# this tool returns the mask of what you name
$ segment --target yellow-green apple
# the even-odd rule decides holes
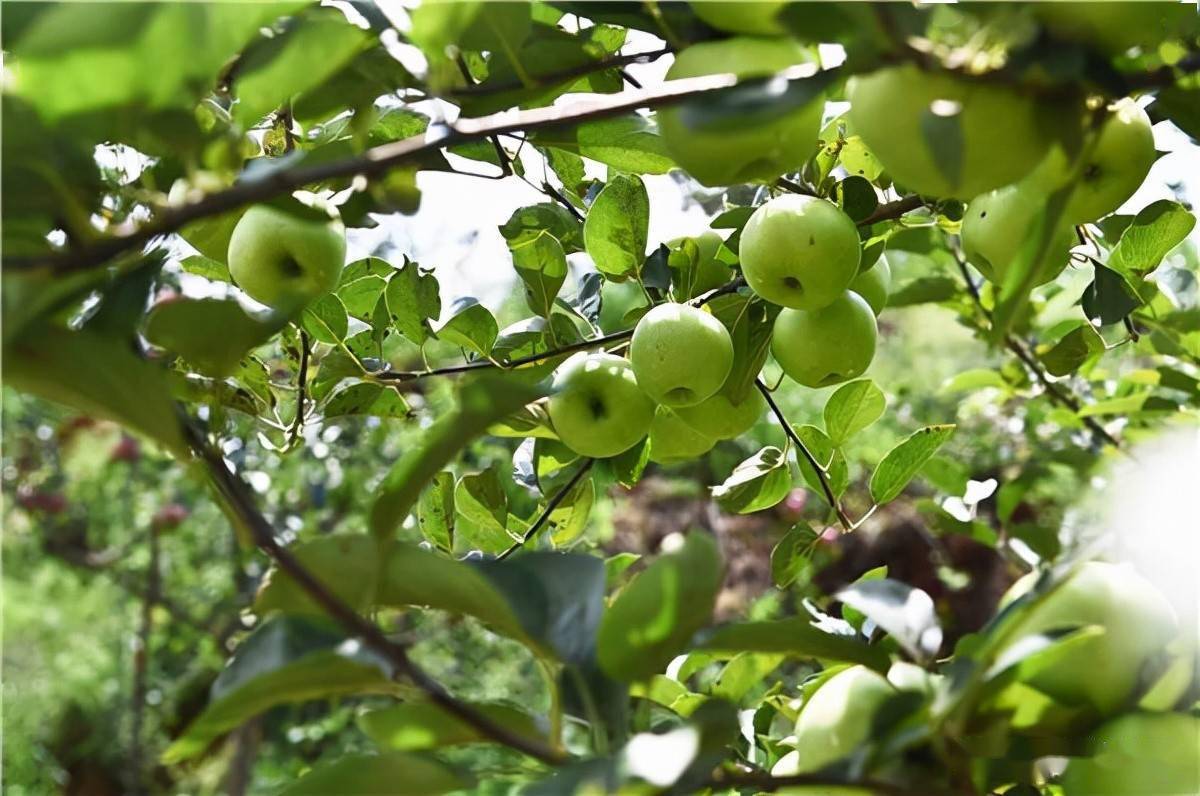
[[[964,214],[961,229],[961,236],[964,256],[990,281],[1002,285],[1008,269],[1018,254],[1023,244],[1033,232],[1037,219],[1036,214],[1044,207],[1039,202],[1038,191],[1028,183],[1022,182],[986,193],[971,200]],[[1075,242],[1073,227],[1068,223],[1060,221],[1057,231],[1037,268],[1038,274],[1036,284],[1042,284],[1056,277],[1065,267],[1069,260],[1069,252]]]
[[[734,349],[729,333],[719,321],[706,311],[683,304],[663,303],[644,315],[635,328],[628,353],[640,388],[657,403],[673,407],[687,406],[697,404],[715,394],[725,382],[733,363]]]
[[[783,173],[800,167],[815,150],[824,101],[817,99],[802,106],[765,120],[749,120],[730,129],[695,129],[688,123],[688,105],[662,109],[658,114],[658,123],[668,152],[679,166],[704,185],[721,186],[753,181],[773,180]],[[691,45],[678,55],[665,76],[672,80],[732,72],[740,78],[763,77],[811,60],[799,44],[788,38],[736,37]]]
[[[829,306],[816,310],[783,309],[775,321],[771,342],[772,354],[785,373],[800,384],[814,388],[829,386],[860,376],[872,362],[876,346],[877,328],[875,316],[864,298],[851,291],[846,291]]]
[[[881,255],[874,265],[865,271],[860,271],[850,285],[850,289],[866,300],[877,317],[886,306],[890,289],[891,277],[890,267],[885,256]]]
[[[1115,211],[1137,191],[1157,158],[1149,116],[1133,100],[1123,99],[1109,106],[1088,161],[1079,168],[1074,188],[1063,211],[1063,220],[1071,225],[1093,222]],[[1074,165],[1060,147],[1055,147],[1023,182],[1032,190],[1048,193],[1062,186],[1072,174]]]
[[[571,356],[555,373],[548,409],[552,424],[561,441],[571,450],[583,456],[601,458],[614,456],[627,450],[645,437],[654,418],[655,406],[640,388],[630,363],[622,357],[604,353],[582,354]]]
[[[927,71],[911,64],[887,67],[852,80],[848,87],[849,118],[854,128],[893,179],[908,189],[927,196],[967,199],[1019,180],[1038,164],[1046,152],[1051,139],[1039,123],[1040,105],[1019,89],[992,82],[965,79],[943,71]]]
[[[235,226],[229,242],[228,263],[230,273],[237,285],[248,295],[260,303],[274,307],[293,306],[307,303],[329,292],[337,285],[345,259],[346,246],[344,230],[340,223],[330,220],[310,220],[267,205],[250,207]]]
[[[828,305],[843,293],[856,276],[861,257],[861,249],[857,229],[853,221],[835,205],[825,200],[801,195],[787,194],[768,201],[754,212],[744,227],[739,248],[740,263],[748,285],[766,300],[785,307],[813,310]]]
[[[1093,756],[1071,759],[1062,778],[1063,796],[1195,796],[1200,793],[1200,717],[1179,713],[1133,713],[1113,720],[1089,736]],[[1104,659],[1093,659],[1093,668],[1104,668]]]
[[[708,1],[702,0],[690,4],[694,13],[708,25],[718,30],[737,34],[763,36],[776,36],[784,34],[787,30],[775,19],[787,3],[783,0],[749,0],[744,2]]]
[[[1160,592],[1131,567],[1103,562],[1086,562],[1024,618],[1014,643],[1035,634],[1081,626],[1099,626],[1105,633],[1073,643],[1054,664],[1039,671],[1027,684],[1068,706],[1087,708],[1100,715],[1109,715],[1126,705],[1135,694],[1143,667],[1151,657],[1163,651],[1178,631],[1174,610]],[[1003,605],[1030,591],[1036,581],[1035,572],[1018,580],[1004,597]]]
[[[757,389],[751,389],[742,401],[734,403],[726,392],[727,388],[695,406],[677,408],[676,413],[687,424],[703,435],[717,439],[733,439],[743,434],[753,427],[763,414],[766,408],[765,401]]]
[[[708,452],[715,445],[716,440],[701,433],[687,424],[673,411],[665,407],[658,407],[649,431],[650,445],[649,457],[651,461],[662,464],[672,464],[692,460]]]

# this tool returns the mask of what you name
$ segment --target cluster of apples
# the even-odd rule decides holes
[[[558,370],[549,407],[550,418],[562,442],[581,456],[606,457],[621,454],[649,435],[651,460],[663,463],[694,458],[710,450],[719,440],[737,437],[755,424],[766,404],[756,390],[739,397],[726,384],[734,363],[734,347],[728,330],[707,311],[684,304],[664,303],[646,312],[634,329],[627,359],[611,354],[575,355]],[[890,272],[882,258],[860,273],[861,247],[855,223],[834,204],[814,197],[787,194],[764,203],[749,219],[741,236],[740,263],[747,285],[762,298],[783,307],[775,321],[771,342],[772,354],[788,376],[807,387],[824,387],[861,375],[873,359],[877,334],[876,316],[886,303]]]
[[[1097,754],[1070,760],[1063,781],[1066,796],[1094,796],[1098,794],[1194,794],[1200,791],[1200,718],[1170,710],[1187,691],[1195,663],[1195,648],[1180,652],[1147,689],[1143,681],[1153,662],[1180,636],[1179,622],[1173,608],[1153,585],[1128,566],[1096,561],[1085,563],[1022,618],[1006,648],[1013,650],[1035,642],[1036,635],[1075,628],[1089,635],[1063,642],[1063,648],[1027,680],[1009,686],[995,701],[998,711],[1036,702],[1016,689],[1033,689],[1072,710],[1070,724],[1059,724],[1054,711],[1027,711],[1010,719],[1012,728],[1037,736],[1092,727]],[[795,748],[776,763],[773,774],[786,775],[815,772],[850,755],[871,739],[875,712],[900,691],[935,692],[946,685],[943,677],[904,663],[896,663],[885,677],[861,665],[842,669],[824,681],[801,708],[794,733]],[[1032,591],[1038,576],[1031,574],[1018,581],[1003,598],[1003,607]]]

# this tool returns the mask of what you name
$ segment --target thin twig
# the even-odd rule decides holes
[[[734,74],[720,74],[665,82],[659,86],[612,95],[591,96],[569,104],[537,108],[516,112],[504,111],[484,117],[461,119],[412,137],[371,148],[357,156],[270,172],[258,179],[248,180],[189,204],[166,210],[154,221],[140,226],[126,226],[88,246],[38,255],[3,257],[3,266],[14,270],[45,267],[67,272],[96,266],[203,218],[217,215],[316,183],[354,176],[375,177],[425,154],[455,145],[512,132],[527,132],[611,117],[639,109],[663,107],[700,97],[724,93],[743,85],[779,80],[796,81],[814,79],[828,83],[840,68],[813,73],[810,65],[801,65],[767,76],[739,80]]]
[[[650,63],[672,52],[672,48],[667,47],[654,51],[613,56],[605,59],[599,59],[556,72],[534,77],[534,82],[532,86],[519,82],[513,82],[501,84],[474,84],[453,90],[448,94],[453,98],[466,98],[491,95],[522,89],[551,86],[575,78],[612,68],[620,68],[633,64]],[[642,88],[638,84],[634,88]]]
[[[521,539],[513,544],[497,556],[497,560],[503,560],[522,548],[537,536],[548,522],[551,515],[574,488],[590,470],[595,460],[587,458],[577,471],[565,485],[551,497],[543,511],[523,535]]]
[[[565,196],[546,181],[543,181],[541,190],[565,208],[576,220],[581,222],[585,221],[585,217]]]
[[[300,347],[299,368],[297,376],[297,403],[295,417],[290,432],[289,447],[293,446],[300,438],[304,424],[307,387],[307,380],[308,362],[310,354],[310,341],[306,331],[300,330]]]
[[[868,226],[886,220],[892,220],[923,206],[924,202],[918,195],[909,195],[893,202],[880,205],[869,215],[858,222],[858,226]]]
[[[134,674],[132,690],[132,716],[129,773],[134,794],[145,794],[144,759],[143,740],[150,654],[150,642],[153,625],[153,616],[160,589],[159,552],[158,528],[152,523],[149,529],[149,561],[147,565],[146,585],[142,601],[134,664]]]
[[[256,546],[264,553],[316,603],[348,632],[360,638],[362,642],[389,662],[394,670],[393,675],[406,677],[435,704],[475,729],[483,736],[546,763],[555,764],[565,761],[563,753],[523,734],[515,732],[454,697],[410,659],[405,645],[390,640],[376,624],[364,618],[326,588],[291,552],[277,541],[274,529],[256,506],[251,490],[193,424],[187,423],[184,427],[191,449],[206,467],[217,491],[231,512],[247,529]]]
[[[834,511],[837,518],[844,531],[849,531],[854,528],[854,524],[843,509],[833,491],[828,478],[827,466],[820,463],[811,451],[796,433],[794,429],[776,402],[767,386],[760,378],[756,378],[755,383],[773,413],[779,421],[789,439],[810,464],[817,476],[826,500]]]

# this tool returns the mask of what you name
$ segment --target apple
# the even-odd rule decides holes
[[[1182,713],[1133,713],[1111,721],[1089,736],[1095,752],[1091,758],[1071,759],[1062,778],[1063,796],[1194,796],[1200,792],[1200,718]],[[1102,668],[1103,661],[1092,661],[1095,667]]]
[[[1072,225],[1093,222],[1115,211],[1136,192],[1157,158],[1149,116],[1133,100],[1123,99],[1109,106],[1088,162],[1082,166],[1073,191],[1063,211],[1063,220]],[[1030,189],[1048,193],[1062,186],[1070,178],[1073,164],[1060,147],[1055,147],[1024,181]]]
[[[860,271],[850,285],[850,290],[862,297],[870,306],[874,314],[878,316],[886,306],[889,294],[891,278],[890,267],[885,257],[881,255],[874,265],[865,271]]]
[[[786,29],[775,19],[787,4],[786,0],[754,0],[745,2],[691,2],[691,7],[696,16],[713,28],[726,32],[745,35],[774,36],[785,35]]]
[[[897,691],[884,676],[861,665],[855,665],[835,674],[819,686],[801,708],[794,731],[796,749],[779,760],[771,771],[776,777],[817,771],[848,756],[870,738],[875,712]]]
[[[1025,617],[1013,644],[1034,634],[1076,626],[1096,625],[1105,629],[1104,634],[1074,644],[1053,667],[1038,672],[1027,684],[1068,706],[1090,708],[1100,715],[1112,714],[1129,702],[1138,686],[1142,669],[1147,660],[1163,650],[1178,632],[1175,615],[1170,605],[1154,586],[1130,567],[1102,562],[1089,562],[1084,564]],[[1035,572],[1017,581],[1002,600],[1002,606],[1032,589],[1037,577]]]
[[[661,135],[668,151],[677,164],[702,184],[709,186],[733,185],[750,181],[771,181],[783,173],[800,167],[815,150],[824,105],[823,100],[817,99],[798,108],[762,119],[748,119],[733,128],[695,129],[689,126],[687,105],[661,109],[657,117]],[[741,78],[766,76],[812,60],[798,43],[790,39],[737,37],[691,45],[678,55],[666,75],[669,81],[731,72]]]
[[[265,305],[276,307],[309,302],[332,291],[339,279],[346,253],[344,229],[339,222],[307,220],[267,205],[258,205],[248,209],[235,226],[229,242],[228,263],[230,273],[237,285],[250,297]]]
[[[711,450],[717,441],[701,433],[686,423],[673,411],[665,407],[659,407],[651,424],[649,433],[650,441],[649,459],[660,464],[671,464],[693,460]]]
[[[1195,33],[1197,24],[1195,5],[1175,2],[1073,2],[1041,2],[1030,4],[1036,18],[1058,38],[1086,43],[1110,55],[1122,54],[1137,45],[1154,52],[1163,39],[1178,38]]]
[[[647,435],[654,417],[656,407],[640,388],[630,363],[624,358],[604,353],[579,354],[569,358],[555,373],[548,410],[553,427],[563,444],[579,455],[596,458],[615,456],[632,447]]]
[[[724,390],[694,406],[677,408],[676,414],[687,424],[701,434],[716,439],[733,439],[748,431],[762,416],[766,408],[766,402],[757,389],[751,389],[742,401],[734,403]]]
[[[684,299],[699,295],[726,284],[733,277],[729,266],[716,259],[724,240],[714,231],[708,230],[693,238],[678,238],[668,242],[667,246],[673,253],[671,257],[686,257],[686,254],[674,254],[674,252],[681,252],[686,242],[690,240],[695,246],[697,251],[691,296],[682,296]]]
[[[784,309],[776,319],[771,340],[771,353],[787,375],[802,385],[815,388],[833,385],[860,376],[872,362],[876,346],[877,328],[875,317],[867,301],[853,291],[845,291],[838,299],[828,306],[816,311]]]
[[[657,403],[673,407],[687,406],[697,404],[714,395],[724,383],[732,367],[734,352],[732,341],[726,328],[708,312],[682,304],[664,303],[650,310],[638,323],[631,339],[629,354],[638,385]]]
[[[801,195],[787,194],[768,201],[753,213],[743,229],[739,250],[739,257],[745,279],[754,292],[770,302],[795,309],[813,310],[829,305],[843,293],[856,276],[861,258],[861,250],[857,228],[853,221],[835,205],[825,200]]]
[[[1042,108],[1019,89],[995,83],[961,78],[946,72],[925,71],[913,64],[888,67],[854,79],[848,84],[849,120],[858,134],[894,180],[912,191],[928,196],[967,199],[1017,181],[1031,171],[1045,155],[1051,138],[1038,125]],[[930,140],[931,131],[945,127],[945,140]]]
[[[964,256],[989,280],[996,284],[1003,284],[1006,272],[1036,224],[1039,205],[1034,188],[1026,183],[1018,183],[986,193],[972,200],[965,211],[960,232]],[[1068,264],[1070,248],[1076,243],[1072,225],[1062,222],[1038,268],[1037,284],[1042,284],[1056,277]]]

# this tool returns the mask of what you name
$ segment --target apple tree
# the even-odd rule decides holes
[[[1086,482],[1158,430],[1195,423],[1200,402],[1200,295],[1189,174],[1152,174],[1161,135],[1192,151],[1200,131],[1200,24],[1194,6],[1166,2],[897,4],[780,2],[281,2],[260,3],[45,3],[4,7],[3,379],[8,388],[123,427],[168,472],[201,486],[261,566],[225,666],[184,728],[128,773],[130,793],[159,788],[151,769],[187,775],[239,726],[278,706],[332,700],[357,706],[347,754],[308,765],[281,793],[763,793],[993,794],[1197,793],[1197,617],[1128,565],[1099,560],[1063,516]],[[793,511],[759,558],[772,579],[762,611],[720,610],[730,552],[704,527],[669,535],[646,556],[607,548],[596,519],[659,473],[697,479],[714,511],[736,517]],[[502,309],[467,295],[451,303],[445,267],[362,241],[395,217],[438,218],[464,211],[423,194],[433,175],[520,185],[494,236],[518,295]],[[487,650],[521,647],[546,704],[474,699],[447,685],[408,622],[428,613],[466,618]],[[344,452],[346,507],[336,522],[280,522],[299,490],[264,495],[240,464],[249,449],[281,469],[306,458],[330,429],[373,430]],[[971,336],[981,366],[954,372],[934,395],[896,395],[885,377],[915,310],[934,312]],[[707,217],[703,233],[654,239],[668,187]],[[931,557],[917,573],[872,530],[881,516],[900,516]],[[977,493],[990,471],[996,508],[980,513]],[[982,406],[987,422],[960,423],[957,405]],[[882,422],[887,444],[860,444]],[[1165,176],[1175,190],[1141,201]]]

